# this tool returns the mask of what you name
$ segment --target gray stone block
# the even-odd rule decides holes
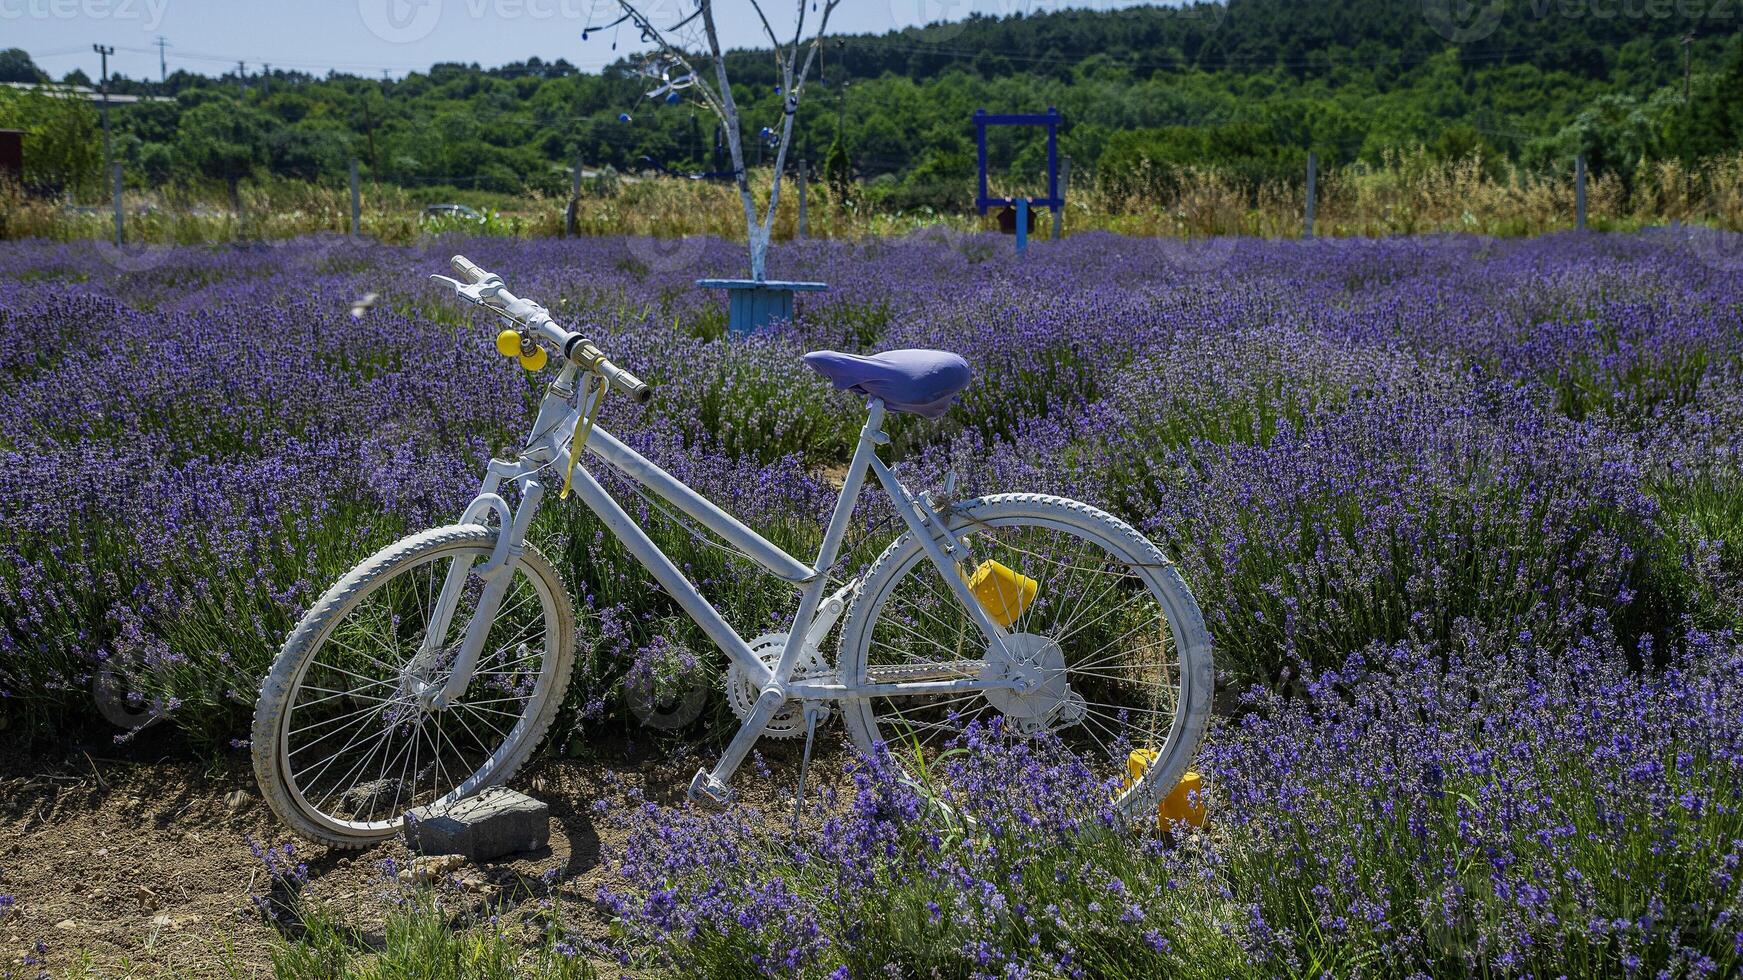
[[[514,790],[497,787],[438,811],[426,807],[407,812],[405,830],[408,845],[413,851],[424,854],[460,854],[472,861],[488,861],[508,854],[539,849],[549,844],[549,806]]]

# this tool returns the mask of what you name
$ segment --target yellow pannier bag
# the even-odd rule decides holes
[[[1183,822],[1195,828],[1203,827],[1207,816],[1201,777],[1196,772],[1188,771],[1174,788],[1158,804],[1158,817],[1162,830],[1169,830],[1174,823]],[[1124,785],[1129,787],[1139,780],[1157,758],[1157,752],[1147,749],[1139,749],[1131,752],[1128,758],[1128,778]]]
[[[970,591],[992,620],[1002,627],[1008,627],[1017,620],[1036,597],[1038,584],[1036,580],[1018,573],[996,561],[989,560],[982,562],[966,580]]]

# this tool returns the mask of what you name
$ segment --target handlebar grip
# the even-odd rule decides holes
[[[451,265],[456,272],[469,283],[476,284],[487,278],[490,274],[464,256],[456,254],[451,259]]]
[[[652,391],[651,387],[632,374],[608,362],[603,366],[608,372],[613,381],[617,384],[639,404],[646,404],[652,398]]]
[[[587,369],[595,371],[607,378],[611,384],[629,395],[639,404],[644,404],[651,399],[652,393],[651,387],[631,373],[612,363],[592,341],[576,335],[567,346],[566,356]]]

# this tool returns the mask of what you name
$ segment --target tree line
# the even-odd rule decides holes
[[[1449,21],[1458,0],[1233,1],[1229,4],[1014,16],[831,39],[799,117],[794,156],[895,206],[962,210],[972,205],[975,158],[971,113],[1062,110],[1061,148],[1078,170],[1141,195],[1182,166],[1217,169],[1253,184],[1299,178],[1308,151],[1334,166],[1421,147],[1444,159],[1478,157],[1496,166],[1563,167],[1579,152],[1595,172],[1628,176],[1659,159],[1691,161],[1743,149],[1743,4],[1735,0],[1538,0],[1479,9],[1476,22]],[[704,107],[645,98],[649,85],[626,60],[595,74],[536,59],[495,68],[443,63],[396,80],[282,71],[213,77],[178,71],[162,83],[112,78],[114,92],[174,97],[113,109],[116,153],[134,184],[236,186],[260,175],[337,185],[356,158],[369,178],[409,187],[563,195],[572,165],[707,176],[728,170],[718,125]],[[43,193],[86,193],[97,187],[101,151],[94,109],[86,103],[0,89],[0,126],[28,130],[27,185]],[[760,126],[777,126],[782,103],[768,52],[735,51],[728,58],[751,147]],[[988,152],[994,179],[1013,190],[1039,189],[1045,154],[1040,131],[994,130]],[[0,52],[0,81],[47,80],[24,51]],[[89,84],[78,71],[60,81]]]

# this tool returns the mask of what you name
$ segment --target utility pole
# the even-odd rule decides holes
[[[160,58],[160,86],[167,83],[167,64],[165,52],[168,42],[164,36],[159,35],[155,43],[159,50]]]
[[[374,127],[370,111],[370,101],[367,91],[363,91],[361,98],[361,102],[364,118],[368,151],[373,177],[379,174],[378,162],[373,134]]]
[[[104,140],[104,168],[103,173],[106,180],[111,174],[112,156],[107,69],[107,57],[115,52],[115,47],[93,44],[93,50],[100,55],[101,61],[100,77],[101,117]]]
[[[238,78],[239,94],[239,98],[243,97],[246,91],[245,72],[245,62],[239,60],[237,64],[238,68],[237,74]]]
[[[1683,102],[1685,106],[1690,102],[1690,87],[1692,71],[1692,45],[1694,41],[1694,34],[1691,32],[1684,35],[1681,42],[1683,46],[1685,67],[1685,77],[1683,97]]]
[[[271,67],[269,63],[263,65],[263,97],[270,95],[270,79]]]

